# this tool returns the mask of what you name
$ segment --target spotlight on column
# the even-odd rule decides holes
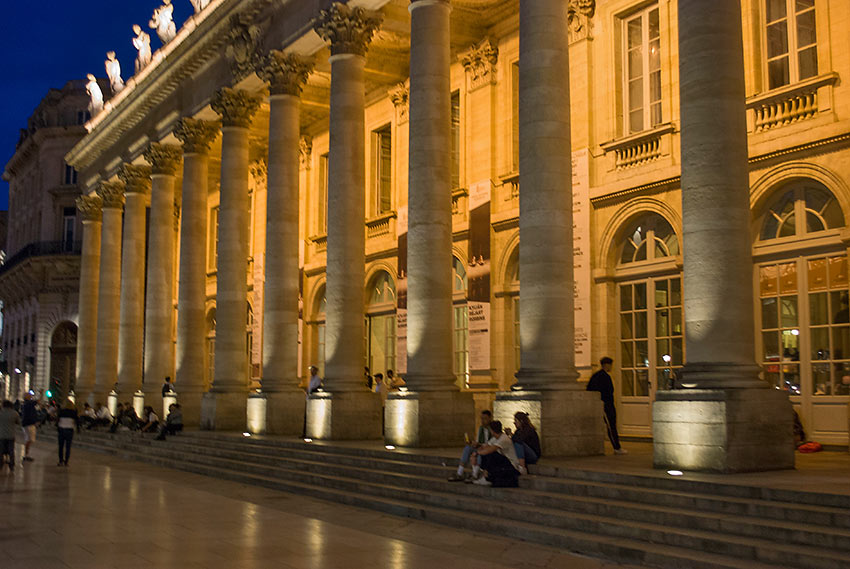
[[[675,476],[683,476],[684,474],[682,471],[678,470],[668,470],[667,473],[668,475]]]

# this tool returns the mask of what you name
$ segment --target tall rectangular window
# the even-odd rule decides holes
[[[372,215],[379,215],[390,212],[392,208],[392,145],[391,128],[389,124],[372,132]]]
[[[319,157],[319,174],[317,220],[317,229],[318,233],[327,233],[327,218],[328,196],[328,160],[329,154],[325,153]]]
[[[512,168],[514,172],[519,172],[519,79],[519,61],[514,61],[511,66],[512,110]]]
[[[76,211],[74,207],[65,207],[63,210],[63,222],[62,226],[63,230],[62,238],[63,246],[63,250],[68,251],[72,250],[74,241],[75,226],[76,218]]]
[[[624,60],[624,93],[626,132],[634,133],[655,127],[662,123],[661,92],[661,68],[659,11],[657,5],[652,5],[624,20],[623,30]]]
[[[453,340],[454,362],[454,370],[459,386],[464,387],[468,384],[469,378],[469,342],[468,319],[468,305],[454,305],[454,336]]]
[[[459,91],[454,91],[451,96],[451,177],[452,190],[460,187],[460,141],[461,137],[460,124],[460,95]]]
[[[71,166],[65,163],[63,174],[63,185],[75,185],[77,182],[77,171]]]
[[[765,18],[766,26],[766,46],[768,85],[770,90],[818,75],[817,56],[815,10],[815,0],[766,0]]]
[[[209,229],[208,256],[208,272],[215,272],[217,268],[217,243],[218,227],[219,207],[217,206],[210,210]]]

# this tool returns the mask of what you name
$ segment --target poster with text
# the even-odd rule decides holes
[[[399,208],[397,220],[398,258],[396,293],[397,308],[396,313],[396,371],[399,376],[407,373],[407,265],[408,210],[406,205]]]
[[[469,225],[469,258],[467,270],[468,284],[468,323],[469,345],[469,372],[482,371],[489,371],[491,367],[490,360],[490,265],[491,261],[490,244],[490,207],[491,183],[489,179],[471,185],[469,191],[470,220]]]
[[[575,352],[576,366],[580,368],[590,368],[591,364],[590,344],[591,332],[591,268],[590,227],[589,158],[588,148],[572,152],[573,231],[574,259],[574,300]]]

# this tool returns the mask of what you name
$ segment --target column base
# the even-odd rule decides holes
[[[455,391],[431,391],[423,392],[399,391],[388,394],[384,413],[385,419],[384,436],[386,444],[405,447],[444,447],[462,444],[465,432],[474,437],[475,430],[475,405],[472,393]]]
[[[202,398],[201,405],[200,428],[204,430],[233,431],[244,431],[247,423],[246,400],[248,394],[240,392],[207,392]]]
[[[497,393],[494,405],[494,419],[501,421],[504,427],[513,428],[513,416],[515,412],[522,411],[528,413],[530,420],[538,428],[543,456],[547,457],[560,456],[591,456],[604,454],[604,445],[605,433],[603,408],[598,393],[581,390],[557,390],[553,391],[514,391]]]
[[[111,416],[114,418],[117,412],[117,407],[119,400],[118,393],[114,390],[109,393],[107,400],[107,408]]]
[[[653,407],[653,461],[654,468],[727,473],[793,469],[795,465],[792,407],[786,392],[767,388],[727,390],[689,389],[658,392]]]
[[[139,418],[142,418],[143,416],[145,404],[145,397],[144,393],[140,389],[134,393],[133,398],[133,406],[136,413]]]
[[[179,401],[183,415],[184,424],[188,427],[198,427],[200,424],[201,410],[203,397],[205,393],[200,391],[194,392],[187,392],[181,391]]]
[[[265,412],[266,429],[268,433],[272,434],[292,436],[302,436],[304,429],[306,408],[305,393],[300,390],[292,390],[279,392],[263,393],[267,401]]]
[[[306,409],[306,438],[318,440],[373,440],[382,438],[382,402],[379,395],[368,392],[315,392],[308,397]]]
[[[162,397],[162,413],[161,417],[165,418],[168,416],[169,410],[170,405],[178,402],[177,393],[172,391],[167,395]],[[184,420],[185,423],[185,417]]]

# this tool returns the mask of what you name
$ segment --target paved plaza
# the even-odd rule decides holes
[[[468,532],[278,492],[103,456],[74,449],[69,469],[56,468],[52,438],[46,435],[34,450],[35,461],[18,468],[12,477],[5,470],[0,476],[0,543],[3,569],[142,569],[180,569],[221,568],[234,569],[289,568],[308,569],[368,567],[381,568],[512,568],[627,569],[627,566],[577,556],[542,546]]]

